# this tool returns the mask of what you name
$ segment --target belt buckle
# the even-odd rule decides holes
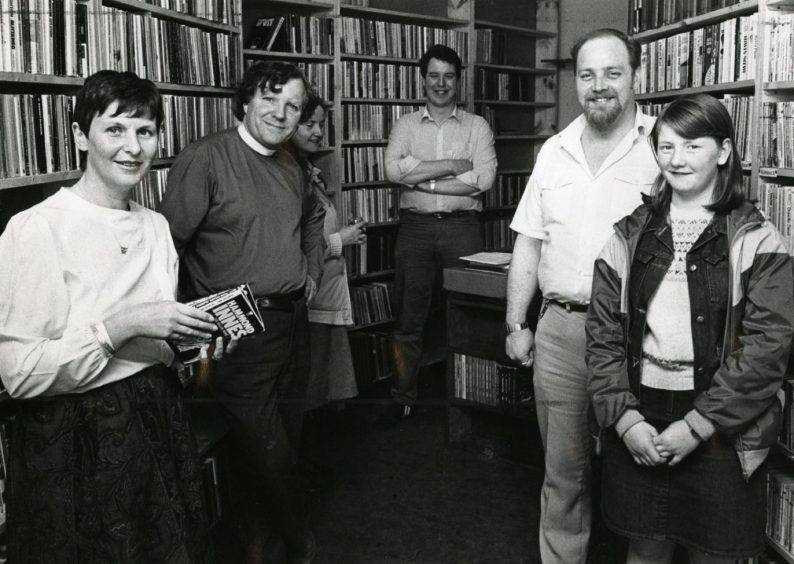
[[[442,220],[446,218],[447,216],[448,215],[443,212],[435,212],[431,215],[437,220]]]

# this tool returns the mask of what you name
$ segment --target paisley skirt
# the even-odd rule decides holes
[[[114,563],[184,563],[212,561],[212,553],[202,495],[201,468],[176,378],[164,365],[150,367],[132,376],[84,393],[16,401],[17,415],[11,426],[7,488],[9,563],[85,564]]]

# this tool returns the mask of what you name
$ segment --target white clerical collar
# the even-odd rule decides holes
[[[258,153],[268,157],[274,155],[276,151],[268,148],[259,143],[249,132],[243,123],[238,126],[237,130],[241,138],[245,144]]]

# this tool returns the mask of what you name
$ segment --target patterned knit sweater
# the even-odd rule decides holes
[[[686,272],[686,255],[711,221],[713,213],[703,208],[696,210],[681,210],[670,204],[670,218],[674,247],[674,258],[657,291],[650,301],[647,313],[647,329],[643,341],[643,354],[641,384],[650,387],[669,390],[694,390],[693,369],[694,354],[691,327],[691,314]]]

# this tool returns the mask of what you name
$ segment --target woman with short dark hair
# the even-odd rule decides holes
[[[8,479],[8,538],[10,562],[202,562],[211,557],[202,502],[201,474],[176,375],[168,367],[175,357],[164,339],[209,339],[216,328],[210,315],[175,301],[178,261],[165,218],[130,200],[132,190],[149,169],[156,152],[163,114],[161,97],[154,84],[129,72],[101,71],[88,78],[77,97],[72,128],[77,148],[81,151],[84,173],[76,183],[12,218],[0,241],[0,375],[14,402],[16,416],[11,425]]]

